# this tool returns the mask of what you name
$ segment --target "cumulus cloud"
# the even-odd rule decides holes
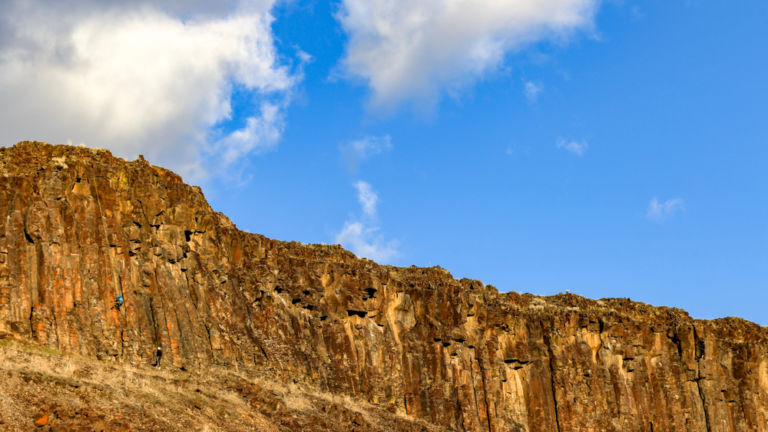
[[[591,28],[599,0],[350,0],[342,0],[342,7],[337,17],[349,38],[343,65],[344,72],[367,81],[372,91],[372,105],[381,108],[390,108],[404,101],[415,101],[426,106],[433,104],[444,90],[453,91],[475,81],[488,72],[498,68],[503,62],[505,55],[542,40],[564,40],[576,31]]]
[[[557,148],[563,149],[579,157],[583,156],[588,148],[588,144],[584,141],[571,140],[567,140],[560,138],[562,139],[558,139],[557,144],[556,143]]]
[[[152,162],[165,164],[186,174],[201,178],[210,173],[211,167],[222,169],[247,154],[269,149],[277,143],[283,128],[283,112],[298,79],[278,58],[271,29],[273,0],[206,2],[201,1],[129,2],[84,0],[55,2],[11,0],[4,4],[0,27],[0,140],[4,146],[23,139],[39,139],[54,142],[85,142],[89,145],[108,148],[120,156],[132,158],[143,152]],[[251,97],[254,109],[233,132],[218,126],[232,118],[231,96],[236,87]]]
[[[542,85],[531,81],[526,81],[524,84],[524,93],[526,98],[529,102],[534,103],[538,100],[539,95],[543,89]]]
[[[359,181],[354,184],[356,189],[363,214],[363,218],[352,218],[346,222],[340,232],[336,234],[335,241],[359,256],[364,257],[380,262],[386,263],[398,255],[398,242],[394,240],[386,240],[380,233],[380,228],[377,222],[376,214],[378,201],[378,195],[368,183],[363,181]]]
[[[647,218],[654,221],[662,221],[667,219],[678,212],[684,210],[685,204],[681,198],[677,198],[669,199],[663,202],[659,202],[658,198],[653,198],[650,202],[646,214]]]
[[[389,151],[392,147],[391,138],[389,135],[379,136],[374,136],[370,135],[358,140],[353,141],[341,146],[341,152],[347,162],[348,166],[351,171],[355,171],[361,162],[376,155]]]

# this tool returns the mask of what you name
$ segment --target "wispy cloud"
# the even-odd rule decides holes
[[[582,140],[581,141],[575,140],[568,140],[560,138],[557,142],[556,147],[565,150],[575,155],[580,157],[584,155],[588,148],[587,142]]]
[[[682,198],[675,198],[660,202],[657,198],[653,198],[649,203],[646,215],[648,219],[659,222],[667,219],[676,213],[685,209],[685,204]]]
[[[340,148],[342,155],[346,160],[350,171],[356,171],[360,163],[367,159],[391,150],[392,146],[392,141],[390,135],[376,136],[370,135],[360,139],[343,144]]]
[[[380,233],[380,229],[377,219],[377,205],[379,200],[378,195],[369,183],[363,181],[359,181],[354,184],[362,212],[362,218],[352,218],[344,223],[343,229],[335,235],[335,241],[353,252],[358,256],[365,257],[380,262],[386,263],[398,255],[398,242],[394,240],[386,240]]]
[[[600,0],[552,0],[518,1],[481,0],[467,1],[423,0],[341,0],[341,11],[337,16],[349,38],[343,65],[345,72],[352,76],[364,79],[372,89],[372,105],[378,108],[391,108],[404,102],[414,102],[418,105],[432,106],[444,92],[451,93],[470,85],[487,74],[502,67],[507,54],[544,40],[566,41],[577,31],[591,29]]]
[[[526,145],[525,146],[516,144],[513,144],[506,147],[505,152],[506,155],[509,156],[521,155],[525,156],[529,155],[530,151],[530,147]]]
[[[386,263],[398,255],[398,242],[394,240],[387,241],[378,233],[379,227],[370,227],[359,221],[347,221],[342,229],[336,236],[335,241],[353,252],[358,256],[368,258],[381,263]]]
[[[361,181],[354,183],[358,193],[358,200],[362,207],[363,212],[370,217],[376,217],[376,208],[378,201],[378,194],[374,191],[369,183]]]
[[[543,91],[543,86],[539,83],[531,81],[526,81],[524,84],[524,93],[526,98],[530,103],[534,103],[538,101],[539,94]]]

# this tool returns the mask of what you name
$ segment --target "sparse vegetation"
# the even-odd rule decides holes
[[[37,426],[34,422],[48,415],[39,430],[81,430],[155,430],[214,431],[349,430],[353,426],[360,430],[408,430],[437,431],[441,429],[410,418],[390,413],[372,405],[350,398],[316,391],[294,384],[288,385],[224,368],[207,368],[201,371],[184,371],[171,367],[154,368],[150,366],[122,364],[62,353],[27,342],[15,340],[0,340],[0,429],[10,431],[25,431]]]

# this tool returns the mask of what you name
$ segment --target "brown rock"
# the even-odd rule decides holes
[[[62,351],[120,364],[151,365],[158,345],[164,350],[160,367],[202,371],[216,366],[241,371],[375,405],[387,411],[451,430],[496,431],[768,431],[768,330],[736,318],[711,321],[695,320],[679,309],[656,308],[624,299],[589,300],[571,294],[545,297],[505,292],[472,280],[455,280],[443,268],[397,268],[358,258],[340,247],[277,241],[238,230],[225,216],[210,209],[199,188],[186,186],[178,175],[140,160],[127,163],[106,151],[26,142],[0,150],[0,283],[0,333]],[[246,406],[283,424],[275,430],[304,429],[319,423],[329,430],[385,430],[335,403],[321,406],[328,411],[308,419],[244,384],[231,384]],[[119,311],[112,308],[114,298],[124,294],[125,304]]]

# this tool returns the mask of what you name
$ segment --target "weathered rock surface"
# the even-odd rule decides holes
[[[132,366],[151,363],[155,348],[162,345],[166,364],[189,370],[223,367],[247,370],[275,380],[346,396],[451,430],[494,431],[768,431],[768,329],[740,319],[695,320],[679,309],[659,308],[620,299],[589,300],[571,294],[547,297],[513,293],[502,294],[476,280],[455,280],[441,268],[396,268],[357,258],[340,247],[277,241],[238,230],[224,215],[212,211],[198,188],[186,186],[178,175],[140,160],[129,163],[100,150],[26,142],[0,150],[0,337],[27,340],[61,351]],[[119,312],[111,308],[114,298],[123,293],[126,305]]]

